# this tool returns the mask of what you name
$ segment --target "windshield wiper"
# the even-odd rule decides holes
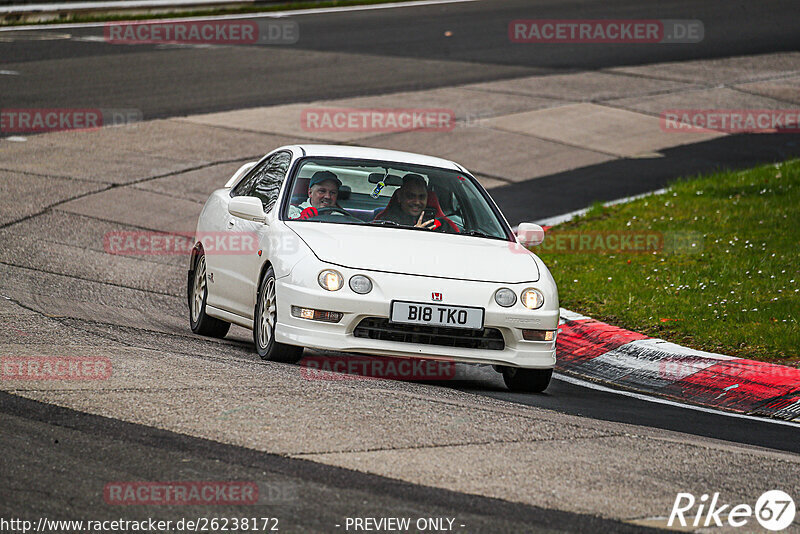
[[[463,235],[473,236],[493,239],[506,240],[506,239],[491,235],[485,233],[477,230],[471,230],[462,232],[460,233]]]
[[[370,224],[387,225],[394,226],[401,226],[400,224],[394,221],[386,219],[375,219],[377,220],[370,221],[369,225]]]

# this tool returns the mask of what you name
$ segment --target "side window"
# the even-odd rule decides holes
[[[240,180],[238,184],[233,187],[230,193],[230,197],[243,196],[248,196],[253,192],[255,181],[263,169],[268,163],[268,161],[258,165],[257,165],[246,174],[244,178]]]
[[[232,197],[239,196],[253,196],[262,200],[265,212],[269,212],[277,200],[280,188],[287,173],[291,157],[289,152],[279,152],[255,168],[238,184],[232,190],[230,194]]]

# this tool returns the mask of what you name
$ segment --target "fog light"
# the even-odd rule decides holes
[[[530,288],[523,291],[521,295],[521,301],[524,306],[529,309],[537,309],[541,307],[544,303],[544,297],[540,291],[534,288]]]
[[[369,293],[372,289],[372,283],[370,279],[365,276],[361,275],[356,275],[350,278],[349,284],[350,288],[355,292],[359,294],[365,294]]]
[[[334,270],[322,270],[318,277],[318,282],[321,287],[329,291],[338,291],[343,285],[343,279],[341,274]]]
[[[502,288],[497,290],[494,297],[497,304],[504,307],[510,307],[515,304],[517,299],[515,293],[511,290],[507,288]]]
[[[529,341],[553,341],[555,337],[555,331],[549,330],[537,330],[523,329],[522,332],[524,340]]]
[[[319,310],[304,308],[296,306],[291,306],[291,312],[292,316],[305,319],[314,320],[325,322],[336,323],[340,321],[343,316],[342,312]]]

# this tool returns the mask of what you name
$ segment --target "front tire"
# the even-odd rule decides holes
[[[223,339],[230,329],[231,324],[227,322],[211,317],[206,314],[206,302],[208,293],[206,273],[206,263],[204,253],[202,250],[198,252],[194,267],[192,280],[189,290],[189,314],[191,330],[196,334]]]
[[[300,360],[304,348],[280,343],[275,340],[275,331],[277,324],[277,314],[276,283],[274,270],[270,265],[259,286],[254,318],[253,334],[257,352],[261,358],[265,360],[294,363]]]
[[[503,378],[506,385],[511,391],[518,392],[531,392],[538,393],[542,392],[548,387],[552,377],[553,369],[526,369],[522,368],[505,366],[502,370]]]

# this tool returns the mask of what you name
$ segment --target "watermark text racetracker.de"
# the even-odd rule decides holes
[[[683,133],[690,132],[759,133],[800,133],[800,109],[669,109],[662,112],[660,118],[660,126],[663,131]]]
[[[61,356],[57,357],[35,356],[3,356],[0,360],[0,379],[5,380],[51,381],[56,380],[76,381],[95,380],[106,380],[111,377],[112,367],[110,359],[106,357],[88,356]]]
[[[41,517],[35,521],[18,518],[0,518],[0,532],[9,532],[25,534],[30,532],[47,533],[85,532],[95,534],[133,532],[160,534],[164,533],[203,532],[280,532],[280,519],[273,517],[246,516],[242,517],[210,517],[196,516],[189,518],[184,517],[176,520],[163,520],[151,518],[142,519],[84,520],[64,520]]]
[[[39,133],[70,130],[87,131],[95,130],[105,127],[115,127],[131,125],[142,121],[143,115],[141,111],[137,109],[122,108],[118,109],[94,108],[2,108],[0,112],[0,134],[11,133]]]
[[[732,362],[688,355],[659,358],[657,362],[658,371],[657,378],[670,381],[678,381],[701,372],[710,367],[714,367],[714,372],[722,376],[735,376],[742,373],[742,368],[736,359]],[[800,375],[800,370],[792,367],[780,365],[761,365],[758,372],[760,376],[774,380],[781,380],[796,381]],[[781,398],[787,405],[791,404],[793,398],[790,394]],[[642,367],[643,371],[649,371],[654,368],[648,364]],[[734,388],[739,387],[735,383]]]
[[[415,381],[427,381],[450,380],[454,378],[456,373],[455,362],[447,360],[429,360],[405,358],[377,357],[352,355],[348,356],[313,356],[305,357],[300,361],[301,375],[305,380],[342,380],[381,379]]]
[[[103,494],[106,504],[113,505],[250,505],[258,503],[259,491],[258,485],[253,482],[225,481],[182,481],[178,482],[113,482],[105,485]]]
[[[696,43],[702,41],[704,36],[704,26],[700,20],[660,20],[638,19],[615,20],[607,19],[528,19],[510,21],[508,28],[509,40],[514,43],[549,44],[581,44],[597,43],[615,44]]]
[[[116,255],[144,256],[159,255],[188,255],[197,243],[201,244],[205,255],[248,255],[262,252],[258,233],[253,231],[233,231],[227,232],[219,231],[197,232],[113,231],[105,234],[103,240],[103,246],[106,253]],[[271,238],[266,244],[270,253],[291,253],[297,250],[298,243],[290,234],[278,238]]]
[[[315,132],[395,132],[413,130],[440,131],[453,131],[456,126],[456,118],[454,110],[442,108],[307,108],[301,112],[301,127],[304,131]]]
[[[704,239],[701,233],[690,231],[665,232],[646,230],[590,231],[560,230],[548,230],[541,244],[524,248],[524,239],[521,246],[515,243],[510,244],[512,251],[523,253],[528,250],[538,253],[542,252],[558,254],[637,254],[659,252],[682,254],[691,254],[698,253],[703,249]]]
[[[104,38],[107,43],[128,45],[145,44],[184,44],[229,45],[286,45],[295,44],[300,38],[298,22],[286,19],[244,19],[242,20],[187,20],[177,21],[107,22],[104,28]]]

